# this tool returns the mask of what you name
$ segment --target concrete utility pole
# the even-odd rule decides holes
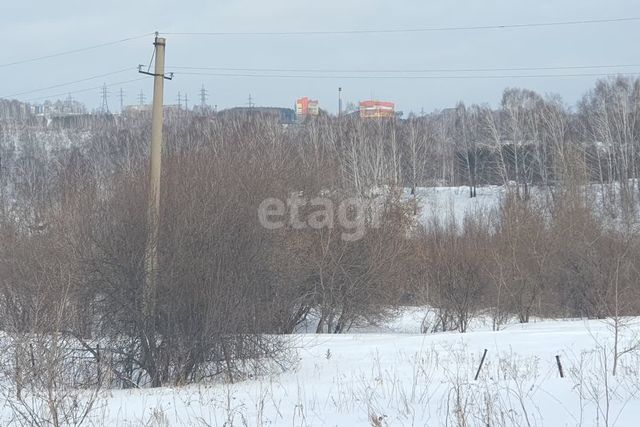
[[[154,85],[152,115],[151,149],[150,158],[148,206],[147,214],[148,226],[148,234],[146,244],[145,277],[143,296],[143,314],[146,319],[152,319],[155,312],[157,285],[158,257],[157,246],[158,248],[159,224],[162,146],[163,130],[163,101],[164,81],[165,77],[164,72],[166,38],[159,38],[156,33],[155,43],[155,66],[154,73],[145,72],[140,69],[140,73],[154,75]]]

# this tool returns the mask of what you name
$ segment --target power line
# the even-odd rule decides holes
[[[127,71],[131,71],[137,69],[132,67],[127,68],[111,72],[93,76],[72,81],[32,90],[21,92],[16,93],[5,96],[0,97],[1,98],[7,98],[40,92],[61,87],[72,85],[83,82],[122,73]]]
[[[441,72],[487,72],[510,71],[532,71],[555,70],[586,69],[621,68],[636,67],[640,67],[640,64],[619,64],[615,65],[585,65],[569,66],[547,67],[520,67],[498,68],[460,68],[408,69],[316,69],[253,68],[209,67],[198,67],[176,66],[168,68],[179,70],[205,70],[228,71],[270,72],[304,72],[337,73],[341,72],[348,73],[363,73],[367,72],[380,73],[418,73]],[[123,69],[41,88],[0,96],[0,98],[8,99],[13,97],[42,92],[48,90],[71,85],[122,73],[137,69],[132,67],[128,67]],[[359,76],[325,76],[324,78],[336,77],[337,78],[353,78]],[[250,75],[241,74],[237,77],[264,77],[261,75]],[[385,76],[360,76],[363,78],[385,78]],[[390,78],[409,78],[412,76],[387,76]],[[216,73],[211,75],[226,76],[235,76],[235,74],[220,74]],[[184,72],[176,72],[179,74],[192,74]],[[420,76],[414,76],[417,78],[423,78]],[[301,78],[305,76],[297,76]]]
[[[583,65],[561,66],[482,68],[458,68],[448,67],[417,69],[334,69],[311,68],[307,69],[267,68],[198,67],[175,66],[170,68],[181,70],[227,71],[230,73],[180,71],[175,74],[204,76],[266,78],[361,79],[494,79],[508,78],[597,77],[619,75],[637,75],[638,73],[624,73],[616,74],[610,73],[553,74],[475,75],[387,75],[387,73],[403,74],[426,73],[544,71],[565,70],[573,70],[606,69],[640,67],[640,64],[618,64],[616,65]],[[341,34],[407,33],[441,31],[478,30],[543,27],[572,25],[615,23],[639,21],[640,17],[526,23],[495,25],[386,29],[326,31],[257,32],[170,32],[161,34],[180,35],[306,35]],[[18,61],[0,64],[0,68],[42,60],[92,50],[146,37],[158,33],[147,33],[140,35],[116,40],[99,44]],[[133,68],[128,68],[41,88],[12,94],[3,98],[35,93],[71,85],[128,71]],[[96,89],[96,87],[31,99],[34,100],[60,96],[66,94],[86,92]],[[384,75],[348,75],[351,73],[379,73]],[[106,85],[123,84],[141,80],[133,79]],[[331,73],[332,75],[310,75],[297,73]],[[346,73],[347,75],[333,75],[333,73]]]
[[[378,76],[366,75],[306,75],[284,74],[256,74],[234,73],[210,73],[188,72],[176,72],[175,75],[217,76],[215,77],[241,77],[264,78],[286,78],[321,79],[398,79],[417,80],[474,79],[492,79],[515,78],[550,78],[555,77],[560,78],[564,77],[571,78],[587,77],[626,76],[634,76],[640,74],[640,71],[633,73],[592,73],[570,74],[535,74],[491,75],[431,75],[427,76],[405,75],[382,75]]]
[[[275,36],[284,35],[338,35],[361,34],[375,34],[410,33],[429,32],[452,31],[467,31],[482,30],[505,29],[530,28],[575,25],[617,23],[639,21],[640,17],[627,17],[625,18],[611,18],[584,20],[562,21],[543,22],[471,26],[432,27],[420,28],[390,29],[339,30],[311,31],[290,31],[230,32],[166,32],[160,33],[165,35],[186,36],[267,36],[273,35]]]
[[[147,80],[147,76],[139,78],[128,80],[110,83],[111,84],[102,85],[84,89],[76,90],[69,92],[65,92],[57,94],[52,94],[36,98],[31,98],[24,101],[27,102],[41,100],[50,98],[54,98],[69,94],[73,94],[93,91],[97,90],[101,90],[105,87],[111,87],[117,85],[122,85],[143,80]]]
[[[136,36],[130,37],[85,47],[71,50],[64,51],[46,55],[31,58],[17,61],[0,64],[0,68],[29,63],[52,58],[78,53],[101,48],[118,44],[125,42],[142,38],[155,34],[156,33],[147,33]]]
[[[243,68],[221,67],[201,67],[179,66],[171,66],[167,68],[178,70],[200,70],[223,71],[271,72],[301,72],[305,73],[309,72],[332,73],[420,73],[439,72],[487,72],[510,71],[543,71],[562,70],[585,69],[623,68],[636,67],[640,67],[640,64],[619,64],[615,65],[592,65],[558,66],[526,67],[479,68],[435,68],[413,69],[342,69],[308,68],[303,69],[289,68]]]

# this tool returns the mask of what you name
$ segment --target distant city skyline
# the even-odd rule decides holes
[[[207,89],[207,104],[225,108],[246,105],[250,93],[255,105],[293,108],[298,97],[318,99],[320,108],[336,114],[338,107],[338,87],[342,87],[343,106],[366,99],[392,101],[405,115],[453,107],[457,102],[498,104],[505,87],[523,87],[544,94],[559,94],[568,105],[574,105],[595,83],[598,74],[622,72],[637,76],[640,72],[640,47],[631,42],[640,36],[638,21],[576,25],[430,32],[278,35],[169,34],[173,33],[374,30],[446,27],[467,27],[633,17],[640,17],[640,5],[630,0],[605,2],[592,0],[523,2],[517,1],[405,1],[401,10],[395,2],[330,0],[315,3],[285,0],[265,2],[247,0],[212,2],[189,0],[182,2],[128,2],[114,0],[96,10],[95,5],[78,1],[15,3],[4,5],[0,23],[0,35],[8,41],[0,56],[0,65],[148,33],[147,36],[100,48],[23,64],[0,66],[0,97],[31,91],[14,98],[41,103],[45,95],[60,94],[51,101],[67,99],[67,91],[90,110],[101,108],[101,84],[109,85],[109,107],[118,112],[122,87],[125,105],[138,105],[141,91],[150,102],[152,90],[151,79],[116,84],[140,78],[134,67],[150,61],[154,29],[167,33],[167,71],[176,71],[176,77],[165,86],[165,104],[176,104],[178,95],[188,95],[190,106],[199,104],[202,85]],[[60,87],[56,85],[100,75],[105,77]],[[577,66],[606,66],[627,65],[623,67],[573,69]],[[565,77],[531,77],[551,74]],[[428,69],[441,71],[415,72]]]

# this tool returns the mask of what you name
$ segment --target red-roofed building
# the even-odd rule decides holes
[[[319,104],[317,100],[311,100],[307,97],[303,97],[296,101],[296,115],[300,117],[310,116],[317,116],[319,113]]]
[[[395,105],[393,102],[389,102],[372,100],[365,101],[360,101],[359,106],[360,118],[393,118],[395,115]]]

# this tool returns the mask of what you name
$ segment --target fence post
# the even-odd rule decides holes
[[[564,378],[563,368],[560,360],[560,356],[558,355],[556,355],[555,358],[556,358],[557,366],[559,373],[560,377],[563,378]]]
[[[477,380],[478,378],[482,367],[488,350],[486,349],[484,349],[483,355],[482,357],[476,373],[474,380]]]

